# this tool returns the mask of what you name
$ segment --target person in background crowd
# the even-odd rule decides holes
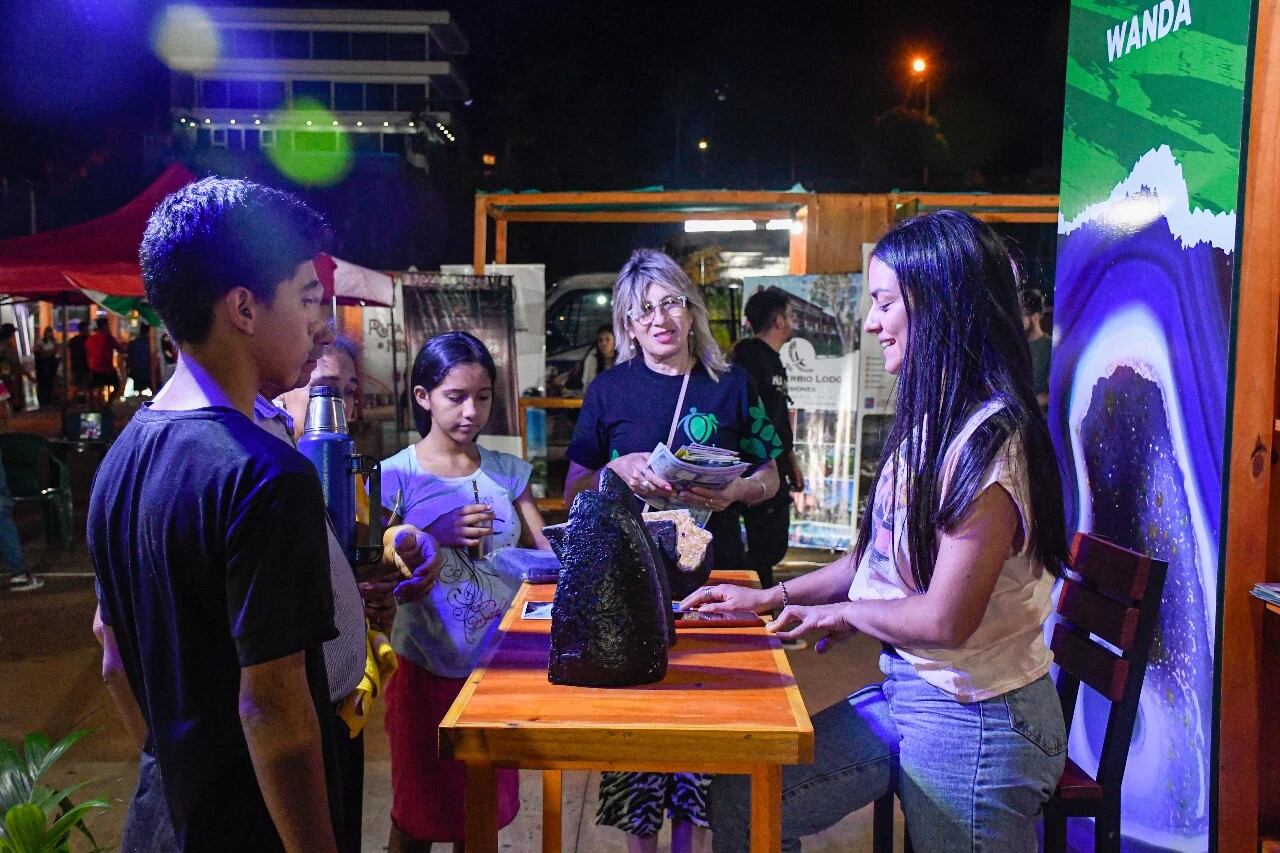
[[[581,368],[582,380],[582,388],[584,393],[597,375],[614,366],[617,354],[614,333],[611,325],[601,325],[597,331],[594,348],[585,355]]]
[[[152,389],[152,368],[151,327],[146,323],[141,323],[137,334],[127,346],[126,356],[128,367],[128,376],[132,381],[135,395]]]
[[[23,392],[23,379],[35,380],[35,374],[22,361],[17,344],[16,327],[11,323],[4,323],[0,328],[0,384],[3,384],[8,394],[7,407],[12,411],[20,411],[24,408],[25,396]]]
[[[110,403],[116,396],[120,381],[115,362],[116,353],[125,350],[110,332],[108,318],[102,317],[97,320],[94,331],[85,342],[85,350],[87,363],[91,376],[90,382],[92,390],[105,389],[105,402]]]
[[[735,504],[733,510],[742,514],[746,535],[746,550],[741,564],[757,572],[764,589],[773,586],[773,569],[787,551],[790,520],[791,492],[803,492],[804,480],[794,456],[786,370],[779,355],[781,348],[794,335],[794,318],[786,292],[776,288],[759,289],[748,300],[743,310],[755,336],[738,341],[733,351],[733,361],[750,375],[759,393],[767,416],[781,442],[781,452],[776,458],[779,477],[783,486],[773,498],[753,506]]]
[[[281,395],[277,403],[288,412],[293,424],[293,435],[295,440],[301,437],[304,428],[310,390],[314,386],[328,386],[336,388],[341,392],[345,411],[349,424],[355,415],[355,400],[359,385],[357,362],[359,353],[353,341],[343,336],[339,336],[325,346],[314,369],[305,385]]]
[[[53,327],[46,327],[35,348],[37,396],[41,406],[50,405],[53,401],[55,383],[61,360],[60,348]]]
[[[0,558],[11,574],[6,587],[13,592],[32,591],[43,587],[43,581],[30,572],[26,564],[18,531],[12,513],[14,501],[8,486],[2,463],[0,461]]]
[[[1022,313],[1023,329],[1031,352],[1033,385],[1037,401],[1043,411],[1047,412],[1049,401],[1049,379],[1052,350],[1052,338],[1044,332],[1042,325],[1045,302],[1044,294],[1037,289],[1026,289],[1022,295]]]
[[[103,676],[118,705],[140,708],[132,733],[158,761],[168,821],[179,849],[189,851],[245,850],[335,853],[343,825],[331,703],[322,647],[336,633],[324,500],[315,470],[305,458],[252,421],[260,387],[291,388],[311,356],[324,301],[311,258],[328,244],[329,231],[321,217],[292,195],[245,181],[205,178],[170,194],[151,214],[139,253],[148,298],[182,348],[177,372],[153,402],[139,410],[108,451],[94,480],[88,512],[88,547],[96,571],[104,647]],[[138,791],[126,816],[123,836],[147,845],[160,830]]]
[[[71,373],[69,380],[73,386],[76,394],[88,393],[91,380],[91,375],[88,364],[86,343],[88,339],[83,321],[75,321],[74,325],[75,333],[67,342]]]
[[[684,607],[778,613],[767,629],[784,639],[815,633],[818,652],[859,631],[881,641],[884,681],[864,688],[813,716],[814,762],[782,768],[782,851],[799,851],[801,837],[821,831],[891,790],[898,791],[914,848],[923,851],[1028,851],[1037,849],[1036,825],[1065,767],[1066,737],[1061,706],[1049,674],[1052,659],[1042,629],[1053,608],[1052,591],[1068,556],[1057,458],[1032,389],[1029,350],[1020,338],[1017,284],[1004,242],[986,224],[957,211],[941,211],[902,221],[877,243],[866,272],[872,301],[863,329],[878,338],[887,372],[896,377],[897,417],[883,453],[854,547],[837,561],[765,591],[722,585],[701,588],[681,602]],[[716,853],[747,850],[752,792],[747,776],[716,776],[710,790]]]

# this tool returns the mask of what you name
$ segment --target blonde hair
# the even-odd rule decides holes
[[[729,364],[710,330],[708,310],[699,288],[695,286],[677,263],[663,252],[651,249],[636,249],[620,272],[613,288],[613,324],[619,365],[640,353],[630,332],[629,310],[641,304],[650,285],[656,284],[686,298],[693,320],[689,337],[691,354],[706,367],[712,378],[716,381],[729,370]]]

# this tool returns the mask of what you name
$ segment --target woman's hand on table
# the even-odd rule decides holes
[[[775,605],[774,596],[770,590],[763,590],[732,584],[720,584],[699,588],[681,601],[680,610],[701,610],[710,612],[723,611],[750,611],[756,613],[767,612]]]
[[[459,548],[479,545],[484,537],[492,533],[493,520],[495,516],[492,508],[485,504],[476,503],[462,506],[443,514],[427,526],[426,530],[441,546]]]
[[[632,453],[617,458],[609,462],[606,466],[620,476],[633,493],[642,498],[655,497],[671,497],[675,492],[670,484],[651,470],[648,466],[648,453]]]
[[[766,624],[766,630],[785,641],[798,639],[807,634],[818,633],[822,635],[816,645],[816,652],[823,653],[830,649],[835,643],[853,636],[858,630],[847,620],[848,602],[818,605],[790,605],[784,608],[773,621]]]

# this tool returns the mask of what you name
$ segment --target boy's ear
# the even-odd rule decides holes
[[[253,336],[259,306],[251,291],[243,287],[237,287],[230,290],[221,300],[219,309],[230,326],[245,335]]]

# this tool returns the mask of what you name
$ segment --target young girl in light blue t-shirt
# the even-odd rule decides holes
[[[541,530],[543,523],[528,487],[531,465],[518,457],[480,447],[475,440],[489,418],[497,370],[489,353],[478,339],[462,331],[431,338],[417,355],[412,372],[416,424],[423,439],[382,462],[382,493],[385,499],[403,492],[403,523],[430,533],[442,548],[443,562],[438,580],[423,600],[399,606],[391,640],[401,664],[387,689],[386,726],[391,748],[393,801],[391,850],[429,850],[431,842],[464,841],[465,769],[461,762],[438,758],[438,726],[468,676],[490,649],[500,620],[521,582],[493,556],[498,550],[516,545],[550,550]],[[517,771],[498,771],[499,826],[513,820],[519,805]]]

